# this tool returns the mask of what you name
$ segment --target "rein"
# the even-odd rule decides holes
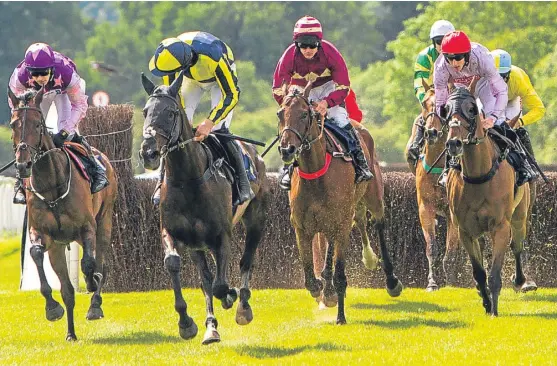
[[[171,100],[176,107],[173,127],[168,134],[165,130],[164,133],[156,132],[167,140],[167,144],[163,145],[160,152],[161,158],[164,162],[169,153],[178,150],[184,150],[187,145],[195,141],[193,137],[184,141],[180,141],[184,125],[185,112],[176,99],[176,98],[166,94],[156,94],[156,93],[149,96],[149,98],[167,98]],[[223,159],[218,159],[212,163],[213,157],[209,149],[205,144],[201,143],[206,153],[207,161],[207,167],[201,177],[191,179],[187,181],[197,185],[201,185],[212,177],[221,166],[223,162]],[[179,123],[180,130],[177,137],[171,135],[176,129],[179,120]],[[175,143],[171,142],[175,139]]]
[[[20,143],[16,147],[15,152],[29,148],[34,151],[31,157],[32,164],[35,164],[50,152],[54,151],[54,148],[45,152],[41,150],[43,136],[44,132],[47,128],[43,114],[40,108],[28,106],[14,108],[14,112],[23,110],[22,129],[22,135]],[[38,111],[41,117],[39,141],[36,147],[30,146],[24,141],[25,137],[25,124],[27,120],[27,111],[29,110]],[[72,176],[71,171],[71,161],[67,152],[63,149],[66,156],[68,164],[68,179],[66,183],[66,190],[63,195],[53,200],[48,200],[34,188],[32,181],[32,175],[29,180],[30,187],[26,187],[26,190],[32,193],[51,208],[53,208],[63,199],[68,196],[71,188],[71,180]]]

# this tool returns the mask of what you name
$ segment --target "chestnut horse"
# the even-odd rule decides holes
[[[196,324],[187,312],[187,305],[182,294],[180,282],[181,257],[188,251],[199,271],[206,303],[206,331],[202,343],[207,344],[220,341],[220,336],[217,330],[218,323],[213,311],[213,296],[220,300],[224,309],[230,309],[240,295],[235,321],[242,326],[252,322],[253,314],[249,301],[251,294],[249,286],[255,254],[263,233],[270,188],[264,163],[251,144],[243,144],[254,162],[256,169],[256,181],[252,182],[252,188],[256,196],[250,201],[238,206],[233,215],[231,183],[225,178],[221,169],[221,160],[213,159],[212,154],[205,143],[195,142],[192,127],[178,98],[180,88],[184,77],[182,72],[170,86],[162,85],[157,87],[146,77],[142,75],[143,86],[149,97],[144,109],[144,140],[141,147],[141,156],[147,169],[157,169],[160,164],[160,157],[164,158],[166,175],[161,187],[160,224],[163,246],[165,253],[164,264],[171,277],[175,300],[174,308],[179,315],[179,335],[186,340],[196,336],[198,329]],[[238,290],[229,286],[227,273],[233,227],[241,218],[246,230],[245,248],[240,263],[242,287]],[[206,256],[207,250],[211,252],[216,262],[216,277],[211,273]]]
[[[15,149],[16,167],[20,177],[26,178],[27,194],[28,223],[31,246],[30,253],[37,267],[41,285],[41,292],[46,300],[46,318],[52,322],[63,318],[64,308],[52,297],[52,290],[47,281],[43,265],[44,252],[48,251],[51,264],[61,283],[61,293],[67,312],[67,320],[68,326],[66,340],[71,341],[77,340],[74,328],[73,312],[75,304],[74,289],[69,277],[66,260],[65,249],[73,240],[83,246],[83,257],[81,263],[88,291],[93,293],[90,306],[86,318],[92,320],[103,318],[101,289],[107,275],[104,263],[104,256],[110,244],[112,225],[112,213],[117,194],[117,177],[106,156],[95,150],[95,155],[100,155],[109,181],[108,187],[95,194],[91,195],[89,182],[83,177],[65,150],[56,148],[48,131],[40,106],[44,93],[44,88],[37,93],[29,91],[18,97],[8,90],[9,96],[15,108],[11,117],[12,138]]]
[[[521,255],[526,234],[530,200],[529,185],[515,187],[515,171],[505,159],[507,150],[502,151],[482,127],[476,100],[468,88],[460,87],[452,91],[446,104],[442,109],[441,117],[448,123],[447,152],[452,159],[447,185],[447,192],[451,218],[458,232],[460,240],[470,257],[474,276],[486,312],[494,316],[498,316],[498,300],[502,285],[501,274],[506,249],[509,242],[515,257],[516,271],[512,280],[516,292],[525,288],[536,288],[531,281],[527,280],[522,268]],[[492,266],[488,280],[483,264],[483,258],[478,239],[483,235],[490,235],[492,243]]]
[[[426,141],[423,152],[416,166],[416,190],[420,221],[426,244],[426,256],[428,260],[428,280],[427,291],[434,291],[439,289],[437,282],[438,272],[435,263],[435,254],[439,249],[439,244],[436,239],[436,229],[437,215],[447,218],[446,248],[443,263],[443,267],[447,283],[452,285],[456,284],[456,264],[458,257],[458,236],[450,217],[449,209],[445,189],[438,184],[439,177],[443,170],[445,146],[445,142],[442,138],[447,132],[446,128],[438,130],[434,128],[425,129],[424,136]],[[428,124],[441,125],[439,117],[435,111],[435,91],[424,84],[426,92],[422,105],[422,110],[419,121],[425,126]]]
[[[344,305],[347,283],[345,272],[345,252],[349,243],[349,237],[354,221],[361,233],[364,242],[369,246],[369,241],[366,230],[367,219],[366,214],[368,210],[372,212],[372,219],[379,238],[383,268],[387,276],[387,291],[392,296],[399,296],[403,286],[393,272],[393,266],[389,256],[384,233],[384,209],[382,185],[373,181],[354,184],[355,171],[352,164],[330,156],[326,150],[326,141],[308,98],[312,85],[310,81],[302,93],[295,89],[292,94],[287,95],[288,86],[283,87],[286,96],[279,112],[280,151],[282,160],[287,163],[296,160],[300,171],[307,173],[322,171],[325,166],[326,173],[313,180],[301,178],[297,169],[293,174],[290,194],[291,222],[294,228],[305,277],[305,286],[316,300],[322,295],[326,306],[333,306],[338,302],[337,324],[346,324]],[[330,242],[327,249],[325,269],[322,273],[324,284],[316,277],[314,272],[312,240],[320,232]],[[371,159],[366,145],[362,143],[368,163]],[[380,172],[375,171],[376,177],[380,176]]]

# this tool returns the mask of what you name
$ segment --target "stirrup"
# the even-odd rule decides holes
[[[162,184],[161,183],[157,183],[155,190],[151,198],[152,202],[155,206],[158,206],[160,204],[161,194],[161,188]]]
[[[448,173],[446,170],[442,172],[439,179],[437,183],[440,187],[446,188],[446,186],[448,178]]]
[[[23,193],[20,187],[15,193],[13,199],[13,204],[26,204],[26,199],[24,191]]]

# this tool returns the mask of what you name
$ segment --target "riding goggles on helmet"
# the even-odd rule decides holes
[[[299,43],[297,42],[296,44],[298,48],[303,49],[308,49],[306,48],[314,49],[318,47],[319,46],[319,42],[313,43]]]
[[[445,59],[449,62],[453,61],[451,60],[459,61],[463,60],[466,56],[468,54],[464,53],[460,53],[462,54],[444,54]]]
[[[433,43],[437,45],[441,45],[442,43],[443,37],[445,36],[437,36],[432,38]]]

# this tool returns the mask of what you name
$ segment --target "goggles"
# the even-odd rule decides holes
[[[318,41],[317,43],[297,43],[298,48],[303,49],[308,49],[306,48],[313,49],[314,49],[318,47],[319,45]]]
[[[444,36],[437,36],[432,38],[433,43],[437,45],[441,45],[442,43],[442,39],[443,41]]]
[[[467,54],[466,53],[463,53],[459,54],[444,54],[444,56],[448,63],[454,60],[456,61],[460,61],[464,59],[465,58]]]

